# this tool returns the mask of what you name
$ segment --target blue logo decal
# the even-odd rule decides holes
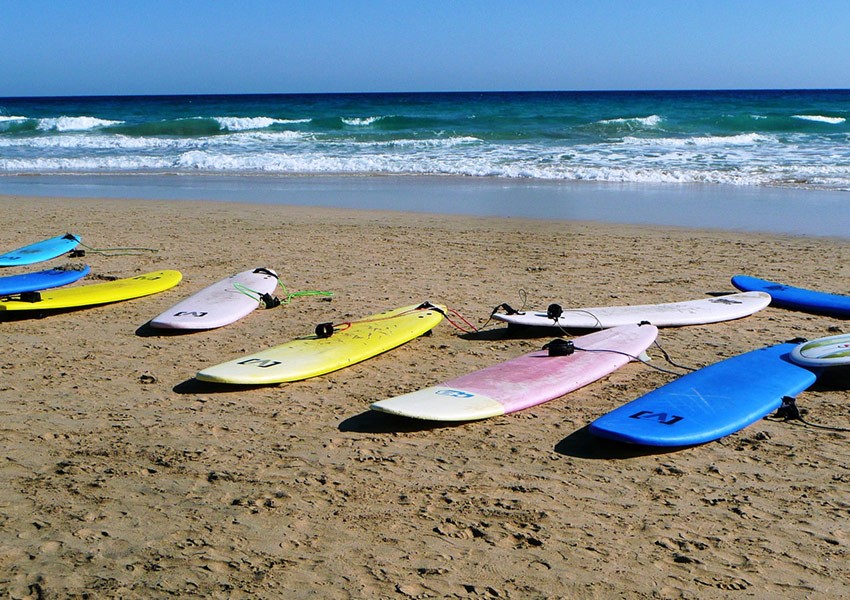
[[[448,389],[436,391],[436,394],[449,396],[457,398],[469,398],[474,397],[474,394],[469,393],[458,390]]]

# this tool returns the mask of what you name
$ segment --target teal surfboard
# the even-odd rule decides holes
[[[80,236],[69,233],[62,236],[53,237],[0,255],[0,267],[23,266],[52,259],[72,250],[81,242]]]
[[[715,440],[740,430],[779,408],[785,396],[793,397],[812,385],[816,379],[815,372],[790,362],[789,355],[798,344],[785,343],[756,350],[727,359],[681,377],[599,418],[589,425],[590,433],[603,438],[640,445],[672,447],[695,445]]]

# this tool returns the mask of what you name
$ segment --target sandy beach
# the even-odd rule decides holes
[[[444,320],[433,333],[364,363],[315,379],[280,386],[244,388],[205,385],[192,379],[197,370],[310,333],[318,323],[345,321],[421,301],[443,302],[480,328],[502,302],[533,308],[674,302],[732,290],[730,276],[740,273],[850,295],[850,240],[578,221],[501,218],[223,202],[0,197],[0,211],[8,217],[0,235],[3,251],[68,231],[82,236],[93,278],[127,277],[159,269],[178,269],[184,278],[177,288],[146,298],[38,318],[0,319],[0,413],[4,451],[0,474],[0,594],[12,598],[539,598],[832,598],[850,597],[850,468],[847,464],[849,433],[767,419],[714,443],[668,452],[648,452],[595,439],[585,429],[593,419],[675,378],[636,362],[563,398],[507,416],[456,425],[411,421],[369,411],[369,403],[433,384],[539,349],[550,337],[517,335],[491,321],[480,333],[463,333]],[[275,269],[289,290],[330,290],[334,298],[303,297],[217,330],[180,335],[155,334],[144,324],[193,292],[236,272],[261,265]],[[676,363],[698,368],[748,350],[798,337],[815,338],[848,331],[849,322],[770,307],[740,321],[661,330],[658,341]],[[799,395],[798,404],[812,423],[850,429],[847,379],[832,378]],[[106,256],[90,249],[128,247],[157,250]],[[682,373],[652,348],[653,363]]]

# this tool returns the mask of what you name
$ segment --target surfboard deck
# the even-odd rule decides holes
[[[789,356],[793,362],[802,366],[817,368],[832,367],[842,367],[850,365],[850,333],[819,338],[803,343],[794,348]]]
[[[513,314],[495,313],[492,318],[514,325],[544,327],[556,327],[580,329],[585,328],[599,329],[643,322],[648,322],[658,327],[669,327],[704,324],[737,319],[748,316],[768,306],[771,298],[769,294],[758,291],[743,293],[735,293],[723,296],[671,303],[564,309],[557,321],[547,315],[547,311],[526,311]]]
[[[81,242],[80,236],[68,233],[64,235],[46,239],[0,255],[0,267],[20,266],[27,265],[52,259],[72,250]]]
[[[603,438],[640,445],[669,447],[689,446],[709,442],[741,430],[780,407],[784,396],[795,396],[812,385],[816,379],[815,373],[790,361],[789,354],[797,344],[784,343],[745,353],[722,361],[681,377],[593,421],[589,427],[590,433]]]
[[[232,323],[246,316],[259,306],[258,296],[273,293],[278,284],[277,274],[270,269],[258,268],[241,272],[208,286],[165,311],[150,321],[150,327],[166,329],[203,330],[221,327]],[[252,291],[253,296],[248,295],[239,289],[240,286]]]
[[[91,269],[88,265],[79,265],[60,268],[55,268],[29,273],[0,277],[0,296],[5,296],[59,287],[75,282],[89,274]]]
[[[177,285],[182,277],[180,272],[172,270],[161,270],[133,277],[100,283],[36,292],[40,298],[34,301],[25,300],[14,296],[0,299],[0,311],[28,311],[76,308],[127,300],[161,292]]]
[[[302,380],[332,372],[357,363],[392,349],[428,332],[442,320],[445,310],[444,306],[425,304],[413,305],[385,311],[348,324],[339,324],[330,337],[321,337],[317,334],[303,337],[263,351],[203,369],[196,374],[195,378],[202,381],[246,385],[275,384]]]
[[[572,340],[576,349],[574,353],[562,356],[549,356],[548,350],[539,350],[481,370],[418,391],[373,403],[370,408],[377,411],[418,419],[441,421],[465,421],[482,419],[514,412],[550,401],[582,387],[607,375],[644,352],[657,337],[657,328],[651,325],[626,325],[592,333]]]
[[[772,298],[772,305],[804,312],[829,315],[850,318],[850,296],[830,293],[792,286],[744,275],[734,275],[731,280],[732,284],[738,289],[748,291],[763,291],[769,293]]]

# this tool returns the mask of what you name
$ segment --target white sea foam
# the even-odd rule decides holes
[[[236,133],[223,139],[217,139],[211,142],[218,144],[237,145],[241,143],[283,143],[301,140],[310,140],[315,139],[316,134],[296,131],[288,131],[245,131]]]
[[[555,151],[530,152],[519,158],[511,148],[476,147],[474,152],[441,151],[422,147],[395,153],[392,148],[378,148],[365,152],[351,152],[351,148],[295,148],[290,151],[243,152],[223,147],[208,146],[158,154],[105,155],[94,153],[65,157],[0,158],[0,172],[149,172],[304,173],[327,174],[340,173],[441,174],[551,180],[593,181],[623,183],[719,183],[737,185],[839,185],[850,180],[850,167],[798,166],[774,163],[765,159],[751,164],[736,156],[730,163],[707,163],[697,154],[678,152],[660,160],[613,152],[608,154],[577,151],[569,156]]]
[[[351,126],[366,126],[371,125],[383,118],[384,117],[374,116],[373,117],[357,118],[343,118],[341,119],[344,124]]]
[[[779,136],[751,133],[737,135],[646,138],[637,134],[614,141],[591,141],[576,145],[557,140],[493,142],[469,134],[445,137],[361,140],[356,132],[337,133],[278,130],[265,128],[236,131],[230,134],[193,137],[128,136],[97,129],[72,135],[0,135],[0,173],[102,173],[106,172],[324,174],[436,174],[553,180],[578,180],[624,183],[720,183],[738,185],[781,185],[846,188],[850,179],[850,147],[827,140],[814,143],[810,134],[783,134]]]
[[[754,133],[748,133],[728,136],[697,136],[682,138],[648,138],[624,137],[621,143],[639,146],[678,147],[689,146],[713,146],[736,145],[749,145],[758,144],[771,141],[777,141],[775,137]]]
[[[428,139],[400,139],[380,141],[358,142],[356,145],[364,148],[373,147],[426,148],[444,147],[445,148],[481,142],[480,138],[469,136],[456,136],[455,137]]]
[[[240,131],[265,129],[275,125],[309,123],[311,119],[281,119],[266,117],[216,117],[215,119],[219,124],[222,129],[233,131]]]
[[[171,138],[147,137],[134,137],[122,135],[110,135],[84,134],[71,137],[62,136],[42,137],[25,137],[21,138],[7,137],[0,137],[0,147],[25,149],[29,148],[39,150],[111,150],[115,151],[130,150],[163,149],[161,150],[177,149],[202,143],[198,140]]]
[[[19,116],[8,116],[0,115],[0,122],[15,121],[24,121],[28,119],[27,117]]]
[[[88,157],[77,157],[59,158],[55,157],[22,159],[0,159],[0,172],[31,173],[53,173],[58,172],[81,173],[123,172],[150,170],[158,170],[167,171],[172,165],[170,160],[156,157],[135,156],[131,157],[115,156],[90,156]]]
[[[49,131],[53,130],[61,132],[70,131],[83,131],[95,129],[123,123],[123,121],[117,121],[101,119],[95,117],[85,116],[74,117],[64,116],[53,118],[44,118],[39,120],[38,129],[44,131]]]
[[[663,119],[659,116],[654,114],[646,117],[620,118],[602,120],[597,123],[607,125],[611,124],[616,125],[623,125],[634,128],[654,128],[659,126]]]
[[[833,117],[818,115],[793,115],[792,118],[809,121],[825,123],[830,124],[842,124],[847,120],[843,117]]]

